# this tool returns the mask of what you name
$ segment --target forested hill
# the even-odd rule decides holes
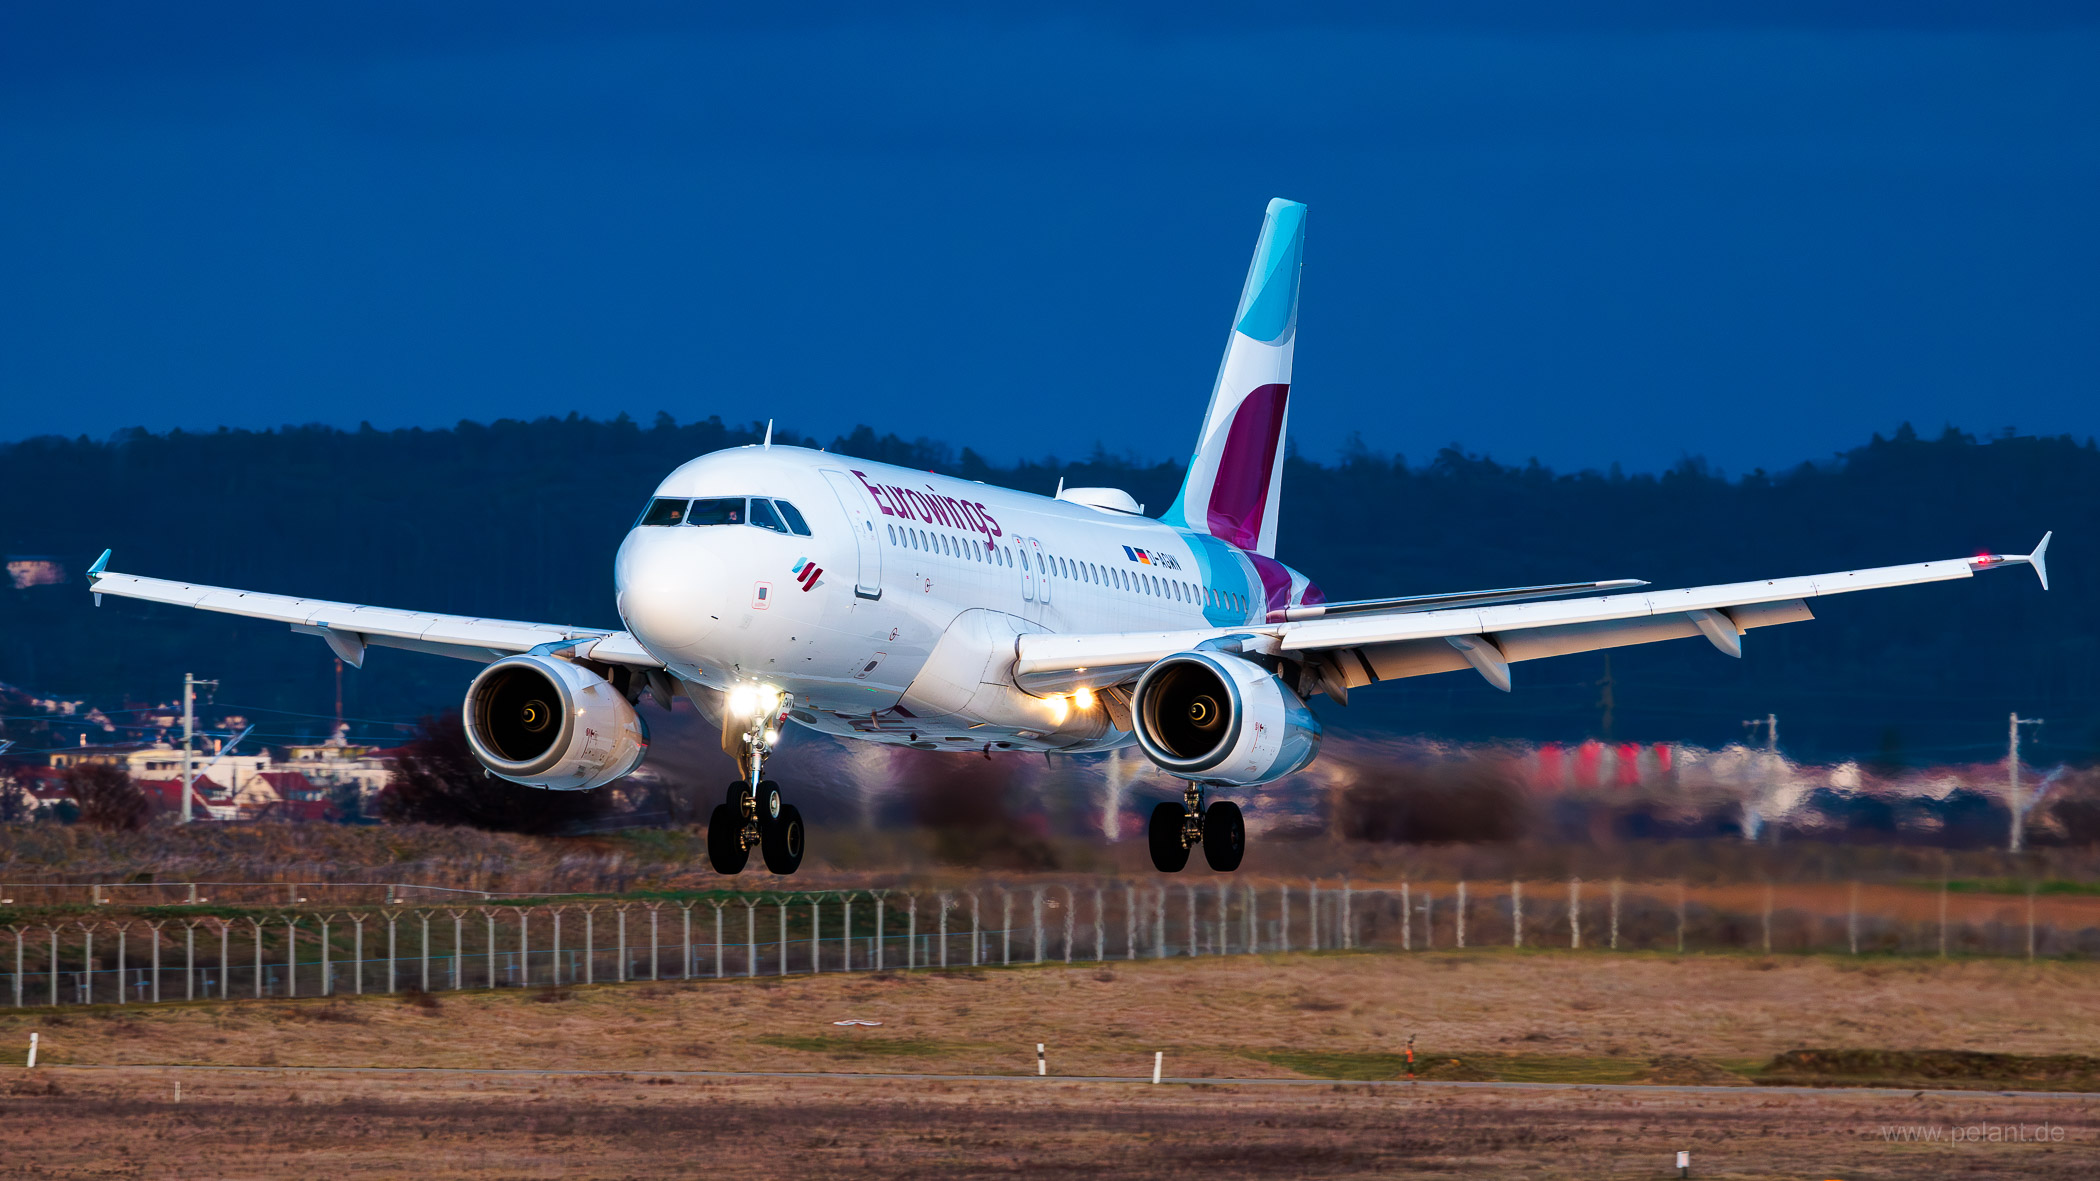
[[[1318,704],[1331,725],[1466,737],[1680,739],[1712,745],[1741,737],[1743,719],[1777,712],[1784,746],[1802,756],[1864,755],[1903,761],[1983,761],[2002,751],[2008,710],[2046,719],[2038,762],[2100,750],[2100,620],[2094,606],[2100,450],[2068,438],[1917,436],[1908,431],[1790,471],[1725,478],[1690,460],[1662,474],[1558,473],[1447,450],[1416,462],[1358,452],[1328,466],[1295,457],[1287,465],[1281,553],[1338,599],[1593,578],[1641,577],[1667,587],[2031,548],[2045,528],[2057,531],[2046,596],[2028,572],[1819,601],[1816,622],[1752,632],[1740,663],[1691,641],[1618,651],[1608,665],[1600,654],[1518,666],[1516,693],[1502,696],[1471,674],[1450,674],[1359,691],[1348,709]],[[71,585],[0,591],[0,682],[100,702],[168,700],[186,670],[222,680],[221,700],[318,715],[332,712],[333,662],[323,644],[273,625],[118,601],[94,610],[78,574],[106,546],[124,571],[286,593],[442,611],[617,627],[609,569],[618,542],[654,484],[678,462],[712,449],[756,441],[752,427],[572,418],[439,429],[122,434],[109,441],[38,439],[0,446],[0,554],[57,556],[72,570]],[[1171,501],[1181,469],[1108,456],[995,468],[969,450],[879,436],[863,427],[830,449],[1042,492],[1066,482],[1122,486],[1156,512]],[[345,675],[348,714],[398,720],[456,704],[471,669],[440,659],[376,649],[365,670]]]

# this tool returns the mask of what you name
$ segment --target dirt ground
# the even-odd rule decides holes
[[[2100,1169],[2100,1099],[1768,1091],[1746,1077],[1779,1052],[1805,1047],[2094,1055],[2100,1034],[2100,964],[1496,952],[1331,954],[612,986],[546,991],[186,1004],[0,1015],[0,1176],[286,1176],[326,1167],[332,1175],[448,1177],[799,1175],[1367,1176],[1403,1170],[1428,1176],[1673,1176],[1672,1153],[1693,1150],[1696,1176],[2087,1176]],[[1641,1092],[1034,1081],[1035,1042],[1047,1043],[1051,1074],[1147,1077],[1157,1050],[1171,1078],[1394,1078],[1410,1033],[1427,1077],[1586,1082],[1730,1083],[1731,1090]],[[1020,1075],[1001,1081],[652,1078],[677,1069]],[[168,1071],[176,1063],[277,1067],[380,1066],[385,1074]],[[1985,1129],[1960,1142],[1890,1143],[1880,1128],[1906,1126]],[[586,1069],[586,1076],[414,1074],[399,1067]],[[38,1071],[19,1069],[31,1029],[42,1038]],[[1988,1137],[2007,1126],[2026,1129],[2026,1143]],[[125,1070],[72,1070],[66,1064],[129,1065]]]

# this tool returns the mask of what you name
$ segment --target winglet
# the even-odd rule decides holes
[[[112,555],[112,550],[106,548],[86,572],[87,580],[91,590],[102,575]],[[102,598],[101,593],[93,593],[92,597],[94,605],[99,608]]]
[[[2026,555],[2008,554],[1981,555],[1969,560],[1968,564],[1971,570],[1977,572],[1999,566],[2014,564],[2027,564],[2034,568],[2044,590],[2050,589],[2046,564],[2046,553],[2054,532],[2048,531],[2032,552]]]

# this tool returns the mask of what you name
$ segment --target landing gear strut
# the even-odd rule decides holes
[[[1191,848],[1200,844],[1209,867],[1218,872],[1231,872],[1239,867],[1246,847],[1243,817],[1237,805],[1228,801],[1216,801],[1204,807],[1201,786],[1191,781],[1186,785],[1182,804],[1163,802],[1156,806],[1149,821],[1148,838],[1151,857],[1157,871],[1178,872],[1186,866]]]
[[[741,725],[733,717],[725,724],[724,743],[738,759],[743,776],[730,784],[725,802],[711,811],[707,841],[709,861],[718,874],[733,875],[742,871],[754,846],[759,848],[768,871],[785,876],[798,870],[805,848],[805,828],[798,808],[785,803],[779,785],[763,777],[764,759],[776,741],[792,697],[769,690],[750,700],[738,701],[742,688],[731,695],[732,716],[740,705],[747,706]]]

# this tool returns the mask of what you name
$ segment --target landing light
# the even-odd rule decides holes
[[[1053,724],[1061,724],[1068,718],[1070,711],[1070,705],[1066,698],[1060,696],[1049,698],[1052,714]]]
[[[758,701],[761,708],[769,714],[777,710],[782,700],[782,693],[776,688],[768,686],[761,688],[758,692]]]
[[[1091,709],[1095,703],[1095,693],[1090,687],[1081,687],[1073,695],[1074,703],[1083,710]]]
[[[769,728],[763,733],[763,741],[768,747],[777,744],[779,737],[779,731]]]
[[[728,697],[728,706],[733,715],[739,717],[748,717],[757,710],[760,695],[753,687],[746,685],[731,690]]]

